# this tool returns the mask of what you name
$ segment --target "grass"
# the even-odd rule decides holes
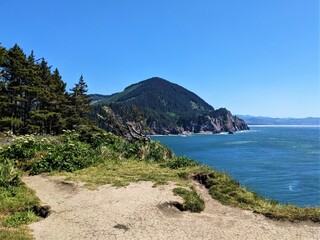
[[[161,185],[170,182],[174,182],[180,185],[186,185],[190,184],[187,179],[190,169],[171,169],[163,167],[159,163],[142,161],[138,161],[134,159],[130,159],[124,160],[119,161],[110,159],[106,159],[104,162],[98,165],[87,168],[70,173],[66,172],[62,173],[53,173],[55,174],[63,175],[67,177],[67,180],[76,181],[80,181],[85,182],[88,187],[93,188],[99,185],[107,184],[111,184],[115,186],[125,186],[132,182],[143,181],[152,181],[157,185]]]
[[[16,212],[22,212],[40,204],[39,201],[34,192],[22,184],[23,185],[17,186],[11,186],[6,188],[2,187],[0,187],[0,214],[3,215],[9,215]]]
[[[39,217],[35,215],[36,214],[32,211],[28,210],[27,211],[19,212],[15,212],[14,214],[4,217],[3,221],[3,225],[6,227],[18,227],[22,225],[29,224],[31,223],[39,220]]]
[[[204,200],[200,197],[194,189],[190,190],[192,191],[180,187],[178,188],[173,189],[174,194],[181,196],[183,198],[184,202],[181,207],[181,210],[185,211],[196,212],[200,212],[204,210],[205,206]]]
[[[0,239],[3,240],[34,240],[33,236],[31,235],[29,230],[27,227],[23,226],[24,227],[12,228],[1,228],[0,226]]]
[[[21,184],[18,186],[0,187],[0,239],[7,240],[28,240],[33,239],[32,235],[29,232],[28,228],[23,225],[28,224],[38,220],[38,217],[34,215],[34,213],[30,211],[31,208],[40,204],[39,200],[36,196],[34,192],[28,188],[23,184]]]
[[[276,201],[264,198],[253,192],[244,188],[237,182],[233,179],[227,175],[219,172],[213,172],[209,174],[210,178],[206,181],[205,185],[209,190],[209,194],[215,199],[219,200],[223,204],[238,207],[262,214],[270,218],[278,220],[299,221],[305,221],[309,220],[315,222],[320,222],[320,207],[306,207],[304,208],[292,205],[286,204],[280,204]]]

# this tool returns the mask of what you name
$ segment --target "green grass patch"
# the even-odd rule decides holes
[[[34,214],[34,212],[30,211],[25,211],[21,212],[15,212],[14,214],[4,217],[3,221],[3,225],[6,227],[16,227],[34,222],[39,220],[39,217]]]
[[[32,236],[29,232],[28,228],[23,225],[28,224],[38,220],[38,217],[32,212],[28,209],[31,209],[35,206],[40,206],[40,201],[36,196],[33,190],[31,190],[21,183],[17,186],[0,187],[0,239],[3,240],[7,239],[10,240],[29,240],[34,238]]]
[[[19,186],[11,186],[6,188],[4,187],[0,187],[0,214],[6,214],[23,211],[30,209],[35,206],[37,206],[41,203],[35,194],[34,191],[28,188],[24,185],[23,184]]]
[[[182,205],[182,210],[193,212],[200,212],[204,210],[205,206],[204,200],[200,197],[194,189],[190,190],[192,191],[180,187],[178,188],[173,189],[173,192],[177,195],[178,195],[182,197],[184,201]]]
[[[20,227],[18,228],[0,228],[0,239],[3,240],[34,240],[33,236],[31,235],[29,230],[25,227]]]
[[[186,180],[179,175],[181,175],[179,170],[173,170],[166,168],[161,167],[160,164],[134,160],[133,159],[118,161],[110,159],[106,159],[104,162],[96,166],[91,167],[76,171],[72,173],[58,173],[59,175],[63,175],[67,177],[67,180],[76,181],[81,181],[87,183],[87,186],[91,187],[95,187],[99,185],[107,184],[111,184],[115,186],[125,186],[132,182],[143,181],[151,181],[159,185],[168,183],[169,181],[176,182],[181,184],[186,183]]]
[[[242,208],[250,210],[257,213],[260,213],[270,218],[280,220],[299,221],[310,220],[314,222],[320,222],[320,207],[306,207],[304,208],[291,205],[287,205],[279,204],[278,202],[264,198],[253,192],[244,188],[236,181],[227,175],[219,172],[213,172],[209,174],[210,178],[206,181],[205,185],[209,190],[209,194],[215,199],[219,200],[223,204]]]

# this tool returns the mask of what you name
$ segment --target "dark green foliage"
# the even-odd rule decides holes
[[[51,139],[47,138],[36,139],[33,135],[24,135],[26,136],[19,137],[15,139],[13,144],[5,146],[0,152],[0,162],[6,159],[13,165],[18,168],[25,171],[30,170],[31,167],[36,158],[42,157],[41,154],[45,154],[46,150],[52,145],[54,145]]]
[[[94,112],[94,116],[97,117],[97,114],[101,114],[101,106],[108,105],[116,114],[129,121],[135,120],[137,121],[133,114],[132,108],[135,107],[146,121],[147,126],[153,129],[158,129],[165,127],[171,129],[181,126],[185,127],[191,122],[198,123],[198,116],[205,113],[209,113],[214,111],[213,107],[211,106],[195,94],[180,86],[160,78],[155,77],[127,87],[123,92],[109,96],[95,103]],[[102,123],[100,127],[107,128]]]
[[[66,171],[70,172],[96,164],[102,161],[103,157],[101,153],[106,151],[110,153],[113,158],[118,159],[127,159],[131,158],[151,162],[158,162],[160,163],[168,161],[174,157],[171,150],[163,146],[158,142],[146,142],[140,141],[130,142],[114,135],[106,132],[96,127],[83,126],[78,128],[77,131],[67,131],[62,135],[54,140],[47,138],[37,138],[30,136],[19,137],[13,144],[3,147],[0,151],[0,157],[3,163],[6,159],[7,168],[3,168],[6,175],[3,179],[8,179],[9,169],[16,167],[21,169],[30,171],[31,174],[38,174],[43,172],[60,171]]]
[[[75,132],[70,132],[70,134],[66,134],[64,135],[82,142],[85,142],[89,144],[94,148],[100,147],[103,145],[108,145],[112,146],[116,148],[120,143],[121,142],[125,142],[123,139],[119,138],[112,134],[107,132],[100,128],[90,125],[92,126],[81,126],[77,128]]]
[[[69,97],[70,103],[71,103],[71,107],[68,114],[69,114],[68,123],[68,129],[72,129],[80,125],[84,125],[88,124],[88,116],[91,110],[90,101],[89,96],[86,95],[87,90],[88,92],[88,87],[84,80],[83,76],[81,75],[78,83],[71,89],[71,93]]]
[[[43,59],[36,60],[33,52],[27,57],[22,49],[17,45],[8,50],[0,46],[0,131],[11,131],[16,134],[38,133],[43,134],[60,134],[62,130],[67,128],[71,129],[73,126],[84,124],[88,122],[86,114],[90,109],[89,101],[86,96],[87,87],[81,75],[81,80],[73,89],[71,94],[66,92],[66,85],[63,81],[57,68],[52,73],[50,65]]]
[[[129,86],[124,91],[108,96],[92,96],[94,106],[92,115],[98,122],[98,126],[115,134],[123,136],[123,130],[119,130],[115,125],[113,119],[123,123],[134,122],[136,126],[144,134],[177,134],[186,131],[192,132],[209,131],[213,132],[242,130],[249,129],[245,122],[232,116],[231,112],[224,108],[216,110],[197,95],[178,85],[160,78],[155,77]],[[223,126],[221,129],[217,128],[212,119],[218,120]],[[107,106],[111,111],[104,111]],[[110,112],[117,117],[110,117]]]
[[[193,188],[191,191],[180,187],[181,188],[177,188],[173,189],[173,192],[177,195],[181,196],[183,198],[184,202],[180,208],[184,211],[199,212],[203,211],[205,206],[204,201],[197,193]]]
[[[57,145],[48,150],[47,154],[40,160],[34,163],[31,170],[30,174],[38,174],[44,172],[50,172],[55,170],[58,171],[66,171],[70,172],[87,167],[88,167],[98,160],[95,156],[95,150],[88,144],[78,141],[67,141]]]

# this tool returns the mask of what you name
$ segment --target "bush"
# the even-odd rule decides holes
[[[34,163],[31,170],[30,174],[37,174],[45,172],[50,172],[55,170],[58,171],[65,171],[70,172],[87,167],[93,164],[97,160],[96,151],[91,148],[89,144],[78,141],[68,141],[70,142],[60,144],[48,150],[48,154],[40,160]]]
[[[9,146],[5,147],[1,152],[1,155],[4,157],[17,160],[31,158],[35,155],[36,151],[40,148],[40,145],[38,141],[36,141],[32,135],[26,135],[22,137],[18,137],[14,143]]]
[[[13,165],[12,161],[11,161],[6,158],[2,158],[1,160],[0,158],[0,187],[18,186],[20,182],[20,176],[18,172],[14,166]]]

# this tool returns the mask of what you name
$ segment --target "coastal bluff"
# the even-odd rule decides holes
[[[250,130],[245,121],[233,115],[230,111],[225,108],[215,109],[201,98],[194,93],[186,89],[179,85],[158,77],[154,77],[126,87],[122,92],[106,96],[96,94],[91,96],[94,111],[93,115],[98,121],[100,127],[114,133],[119,134],[119,129],[115,128],[116,125],[122,126],[120,132],[128,128],[132,127],[133,131],[148,135],[159,134],[163,135],[172,134],[199,133],[209,133],[234,132],[244,130]]]

